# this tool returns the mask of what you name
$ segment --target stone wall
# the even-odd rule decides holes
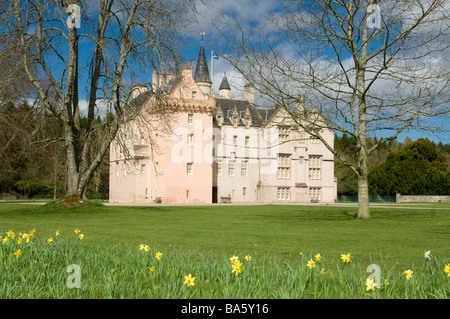
[[[450,196],[442,195],[405,195],[397,194],[396,197],[396,203],[401,203],[420,202],[450,202]]]

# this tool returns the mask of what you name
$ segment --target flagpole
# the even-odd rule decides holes
[[[211,81],[213,81],[213,51],[211,48]]]

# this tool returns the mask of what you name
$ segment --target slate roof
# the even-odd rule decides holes
[[[193,79],[197,82],[205,82],[212,83],[208,68],[203,42],[202,41],[201,45],[198,58],[196,67]]]
[[[258,109],[252,104],[245,100],[232,100],[228,99],[216,98],[216,108],[220,108],[222,110],[224,121],[223,119],[223,124],[231,124],[230,118],[233,111],[236,106],[237,112],[238,110],[240,120],[238,125],[244,125],[242,119],[246,112],[247,108],[249,109],[252,121],[252,126],[260,126],[264,125],[264,120],[261,115]],[[215,122],[215,116],[214,119]]]
[[[219,86],[219,90],[225,89],[230,90],[231,90],[231,88],[229,84],[226,76],[223,77],[220,87]]]

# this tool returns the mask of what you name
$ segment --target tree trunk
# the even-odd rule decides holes
[[[358,178],[358,211],[357,218],[358,220],[370,218],[369,197],[368,176],[368,172],[367,157],[363,160],[364,155],[359,155],[360,159],[360,164]]]

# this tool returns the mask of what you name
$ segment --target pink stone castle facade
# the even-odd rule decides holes
[[[153,72],[151,89],[136,85],[133,101],[140,110],[140,115],[122,126],[120,136],[110,146],[110,203],[229,203],[288,203],[335,202],[337,194],[337,187],[334,175],[334,156],[319,140],[311,137],[298,126],[283,108],[262,108],[254,105],[254,88],[249,84],[244,87],[244,99],[230,98],[231,89],[225,76],[222,81],[218,96],[211,93],[212,84],[202,43],[194,75],[191,67],[184,67],[179,76]],[[334,132],[323,129],[321,133],[329,145],[333,146]],[[162,92],[164,111],[157,110],[156,91]]]

